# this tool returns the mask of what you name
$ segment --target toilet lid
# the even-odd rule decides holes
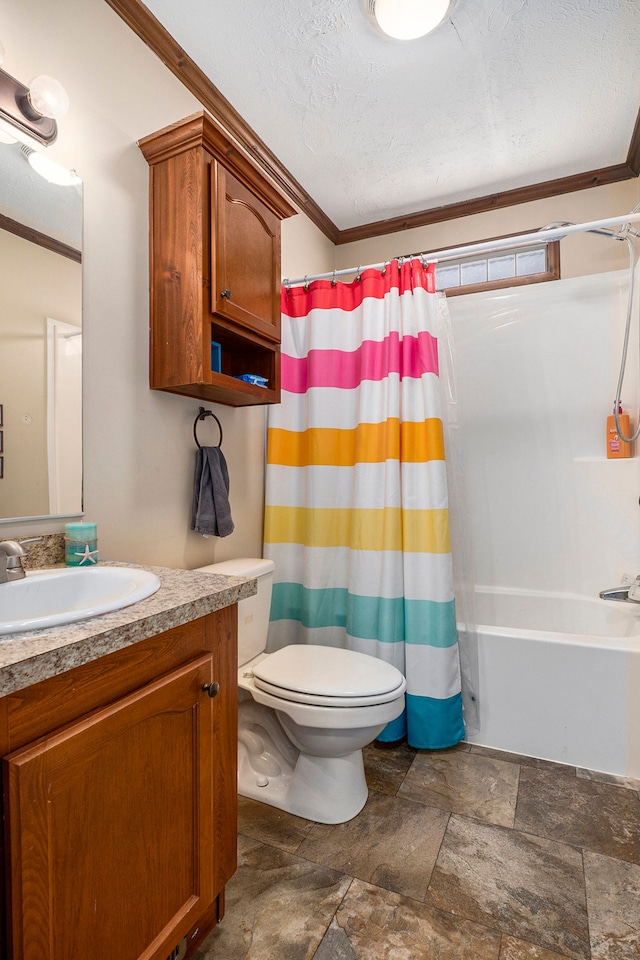
[[[316,703],[329,699],[334,706],[353,705],[386,702],[399,696],[405,689],[405,680],[402,674],[392,665],[371,656],[353,651],[316,645],[290,645],[269,655],[253,666],[254,681],[257,687],[285,699]]]

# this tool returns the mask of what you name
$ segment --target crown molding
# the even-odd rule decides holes
[[[375,222],[341,230],[337,243],[342,244],[403,231],[444,221],[470,216],[537,200],[570,193],[632,178],[637,175],[629,165],[625,163],[510,190],[452,204],[431,208],[408,215]]]

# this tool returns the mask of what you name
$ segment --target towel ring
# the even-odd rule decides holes
[[[218,418],[213,412],[202,407],[199,408],[199,413],[195,419],[193,427],[193,434],[196,445],[201,450],[201,445],[198,440],[197,433],[197,428],[198,422],[210,416],[215,420],[218,426],[220,434],[220,438],[217,447],[220,448],[222,444],[223,436],[223,432],[221,424]]]

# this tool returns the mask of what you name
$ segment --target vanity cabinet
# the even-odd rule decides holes
[[[43,681],[0,701],[4,720],[4,785],[7,957],[11,960],[74,960],[165,960],[186,936],[188,957],[223,915],[225,885],[236,869],[236,753],[237,727],[236,609],[234,605]]]
[[[206,114],[201,113],[141,140],[138,144],[150,166],[150,387],[234,406],[280,402],[280,220],[297,212]],[[267,379],[266,389],[234,378],[243,374],[256,374]]]

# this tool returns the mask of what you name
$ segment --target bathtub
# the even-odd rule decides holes
[[[473,743],[621,776],[640,778],[640,605],[602,600],[585,596],[479,587],[476,592],[479,722],[477,732],[470,732],[467,739]],[[461,645],[469,640],[463,628],[459,629]]]

